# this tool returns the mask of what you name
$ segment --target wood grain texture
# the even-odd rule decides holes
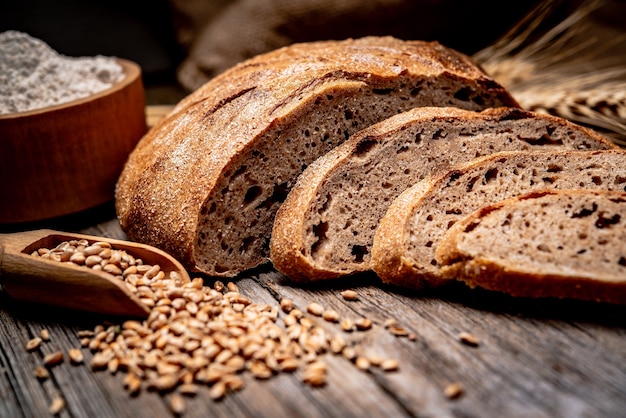
[[[12,203],[0,205],[0,223],[12,223],[31,222],[75,213],[103,204],[113,198],[115,184],[129,154],[147,130],[144,93],[140,67],[135,62],[119,59],[126,76],[124,80],[104,91],[60,105],[24,112],[0,115],[0,154],[5,157],[0,165],[0,200]]]
[[[256,302],[276,304],[285,296],[302,309],[314,301],[338,311],[342,317],[373,319],[373,330],[341,334],[367,354],[398,358],[401,367],[397,372],[385,373],[375,368],[367,372],[361,371],[344,358],[328,355],[324,357],[329,366],[327,386],[312,389],[299,381],[299,374],[281,374],[267,381],[259,381],[244,373],[245,388],[219,401],[211,401],[205,387],[195,398],[186,398],[186,417],[364,417],[368,416],[447,417],[624,417],[626,407],[626,307],[566,300],[529,300],[481,290],[472,290],[459,283],[431,291],[409,292],[382,285],[372,274],[361,274],[345,280],[306,287],[295,286],[267,265],[236,281],[241,292]],[[61,417],[139,417],[172,416],[167,404],[169,396],[143,391],[136,397],[129,397],[123,387],[123,374],[112,375],[106,371],[94,372],[86,365],[72,365],[67,361],[50,369],[51,378],[41,383],[32,373],[46,353],[80,346],[76,331],[92,328],[103,318],[18,303],[0,291],[0,417],[31,417],[48,416],[48,406],[54,396],[61,393],[68,405]],[[120,239],[125,237],[114,217],[105,218],[81,226],[81,232]],[[391,317],[415,334],[415,340],[393,336],[382,324]],[[24,345],[44,328],[50,330],[51,340],[43,343],[39,351],[27,352]],[[447,399],[442,389],[450,382],[460,382],[464,388],[463,396],[455,400]],[[459,341],[458,334],[465,331],[474,334],[480,341],[476,348]],[[354,289],[358,294],[358,301],[345,301],[339,293],[343,289]],[[341,332],[338,326],[316,318],[317,323],[333,333]],[[87,365],[91,357],[89,350],[83,349]]]
[[[54,249],[61,243],[76,240],[84,240],[91,244],[101,241],[106,241],[116,249],[131,254],[148,265],[159,265],[162,271],[178,273],[181,281],[189,282],[188,273],[178,261],[163,251],[143,244],[86,234],[68,233],[47,229],[36,229],[12,234],[0,234],[0,280],[6,292],[14,299],[109,315],[146,318],[150,311],[139,299],[136,294],[130,292],[123,282],[104,272],[68,264],[31,256],[32,252],[41,248]]]

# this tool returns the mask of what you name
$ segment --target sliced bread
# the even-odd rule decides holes
[[[417,106],[451,106],[478,110],[489,107],[518,105],[504,88],[486,75],[466,56],[435,43],[408,41],[387,37],[368,37],[352,40],[317,42],[293,45],[250,59],[217,76],[180,102],[173,111],[146,134],[129,157],[116,186],[116,208],[121,227],[130,239],[160,247],[175,256],[190,270],[214,276],[235,276],[268,260],[271,228],[275,213],[303,169],[314,160],[365,126]]]
[[[480,286],[487,289],[506,292],[515,296],[572,298],[615,303],[626,303],[626,192],[591,190],[550,190],[523,195],[482,207],[453,225],[442,237],[436,251],[436,258],[443,276],[462,280],[472,287]]]
[[[376,233],[372,250],[372,268],[384,282],[412,288],[441,285],[451,279],[442,276],[435,254],[440,239],[453,224],[479,207],[532,191],[546,189],[590,189],[626,191],[626,150],[616,149],[599,151],[521,151],[496,153],[453,168],[440,176],[427,178],[406,190],[396,198],[381,221]]]
[[[319,158],[303,172],[277,213],[271,235],[270,254],[275,268],[294,281],[310,281],[334,278],[369,269],[374,234],[380,220],[391,203],[400,193],[436,170],[441,171],[452,165],[503,150],[558,149],[589,150],[618,148],[611,141],[592,131],[557,117],[533,113],[514,108],[498,108],[477,112],[453,108],[414,108],[362,130],[345,142]]]

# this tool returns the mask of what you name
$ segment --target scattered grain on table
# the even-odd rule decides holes
[[[71,262],[72,256],[80,263],[105,271],[117,278],[151,308],[147,320],[127,320],[120,324],[98,324],[91,330],[82,330],[77,333],[81,346],[93,352],[88,366],[94,371],[107,370],[112,373],[124,372],[123,387],[130,395],[136,396],[143,390],[151,390],[168,396],[170,408],[175,415],[183,415],[186,409],[183,396],[195,396],[202,387],[208,388],[208,396],[216,401],[244,388],[243,373],[249,373],[258,380],[270,379],[280,373],[298,373],[302,382],[312,387],[321,387],[327,384],[327,366],[323,356],[327,354],[342,356],[361,370],[368,370],[373,363],[384,371],[398,370],[397,361],[380,357],[369,359],[361,354],[340,335],[341,331],[369,331],[373,324],[372,319],[360,318],[354,321],[347,318],[341,319],[337,311],[325,308],[316,301],[309,302],[303,312],[290,299],[282,299],[277,306],[257,303],[241,293],[234,282],[215,281],[212,286],[205,286],[201,277],[184,284],[178,275],[162,271],[158,265],[151,266],[123,251],[117,250],[106,244],[74,241],[60,244],[55,249],[35,251],[33,255],[55,260]],[[63,362],[63,352],[55,352],[43,359],[47,367]],[[76,347],[67,352],[71,363],[78,364],[84,361],[83,353]],[[340,293],[345,300],[357,300],[356,292],[347,290]],[[329,327],[337,326],[339,333],[334,333],[324,327],[324,322]],[[28,344],[38,347],[39,341]]]
[[[446,397],[452,400],[460,398],[463,395],[464,391],[462,384],[461,384],[457,382],[447,384],[444,389],[444,393]]]
[[[473,347],[477,347],[479,345],[479,341],[477,337],[475,335],[468,332],[463,332],[459,333],[458,338],[463,344]]]

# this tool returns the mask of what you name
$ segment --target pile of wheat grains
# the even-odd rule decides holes
[[[323,356],[327,354],[343,356],[362,371],[377,367],[386,372],[398,371],[398,361],[392,358],[366,357],[358,344],[348,343],[342,334],[348,332],[367,332],[374,325],[369,318],[341,318],[338,313],[314,302],[301,309],[285,298],[275,305],[257,303],[240,293],[236,283],[216,281],[208,288],[201,277],[184,284],[176,272],[161,272],[159,265],[148,265],[124,251],[115,249],[105,242],[76,241],[62,242],[53,249],[41,248],[31,255],[105,271],[117,277],[150,308],[149,316],[145,321],[127,320],[119,324],[99,324],[92,330],[78,331],[81,347],[92,352],[90,366],[94,371],[107,370],[112,373],[124,372],[124,388],[133,396],[145,389],[168,395],[170,407],[175,414],[182,415],[185,410],[184,396],[193,396],[203,389],[213,399],[217,400],[244,387],[243,373],[249,373],[257,379],[269,379],[278,374],[297,372],[302,383],[315,387],[325,385],[327,368]],[[414,338],[412,334],[394,320],[387,320],[384,325],[394,336]],[[72,348],[67,352],[71,363],[83,363],[82,349]],[[332,335],[318,321],[340,324],[341,331]],[[57,352],[54,359],[46,359],[45,367],[63,362],[63,352]],[[347,301],[358,300],[356,292],[347,289],[340,294]],[[62,400],[55,399],[49,408],[53,414],[63,407]],[[27,348],[31,351],[37,349],[42,339],[38,337],[29,342]],[[38,368],[34,374],[41,379],[48,377],[45,368]]]

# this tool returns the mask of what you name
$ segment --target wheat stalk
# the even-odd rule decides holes
[[[507,87],[523,108],[555,115],[601,130],[620,145],[626,146],[626,67],[621,56],[602,56],[615,44],[626,41],[626,37],[618,37],[610,43],[602,43],[593,36],[580,36],[589,33],[588,17],[591,12],[606,4],[606,0],[586,0],[562,21],[542,33],[541,25],[555,10],[560,2],[543,2],[496,42],[475,54],[474,59],[494,78]]]

